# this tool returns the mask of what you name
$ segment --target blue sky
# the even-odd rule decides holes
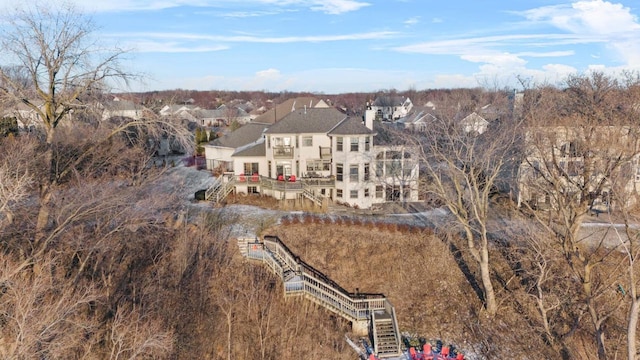
[[[303,91],[331,94],[356,91],[396,90],[488,86],[515,86],[517,76],[535,81],[555,83],[568,74],[596,69],[617,74],[622,70],[640,70],[640,2],[636,0],[593,0],[571,1],[547,0],[484,0],[480,1],[458,0],[441,1],[424,0],[83,0],[76,3],[93,16],[101,39],[131,50],[126,68],[148,75],[145,82],[132,84],[134,92],[165,89]],[[8,5],[13,0],[0,0]]]

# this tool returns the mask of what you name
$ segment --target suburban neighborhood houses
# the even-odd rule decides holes
[[[578,0],[543,4],[471,2],[456,5],[422,1],[298,0],[81,2],[11,1],[2,21],[0,82],[0,359],[454,360],[533,359],[564,360],[640,360],[640,70],[637,49],[640,26],[632,0]]]

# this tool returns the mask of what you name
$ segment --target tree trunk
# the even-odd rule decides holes
[[[47,148],[43,155],[45,164],[44,175],[40,187],[39,200],[40,202],[36,225],[35,242],[38,246],[46,236],[46,230],[51,226],[51,204],[53,188],[54,186],[56,177],[54,172],[53,159],[53,145],[55,130],[56,129],[52,127],[47,128],[46,146]]]
[[[483,239],[483,245],[481,251],[480,271],[485,295],[485,304],[487,313],[491,316],[495,315],[497,311],[497,304],[494,290],[491,279],[489,258],[489,254],[487,246],[486,239]]]
[[[629,314],[627,330],[627,343],[628,359],[633,360],[637,359],[636,336],[637,328],[638,324],[638,320],[640,309],[640,298],[634,297],[632,301],[631,308]]]

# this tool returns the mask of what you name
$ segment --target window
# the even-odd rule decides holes
[[[302,146],[305,147],[309,147],[313,146],[313,140],[312,136],[303,136],[302,139]]]
[[[350,149],[352,152],[356,152],[359,151],[359,138],[355,137],[352,137],[350,140]]]
[[[370,165],[369,163],[365,163],[364,166],[364,181],[369,181],[370,179]]]
[[[270,159],[268,162],[268,165],[267,176],[270,177],[272,176],[272,163]]]
[[[271,138],[270,136],[266,136],[267,140],[267,148],[271,148]]]
[[[332,170],[331,169],[331,161],[329,160],[311,160],[307,162],[306,169],[307,172],[328,171]]]
[[[377,185],[376,188],[376,197],[379,198],[383,198],[384,196],[384,189],[382,185]]]
[[[342,198],[343,196],[343,191],[342,189],[338,189],[337,188],[336,193],[337,198]]]
[[[364,197],[366,198],[370,197],[370,190],[367,188],[365,188],[364,191]]]
[[[365,151],[370,151],[370,147],[371,137],[367,136],[366,138],[365,136]]]
[[[336,151],[343,151],[343,137],[337,137],[336,140]]]
[[[359,180],[359,175],[358,177],[359,166],[357,165],[350,165],[349,171],[350,179],[351,182],[358,182]]]
[[[358,190],[351,190],[350,193],[350,198],[353,199],[357,199],[358,197]]]
[[[258,163],[244,163],[244,174],[245,174],[249,175],[258,173]]]
[[[273,145],[277,147],[287,146],[287,147],[291,145],[291,138],[289,137],[274,137],[273,140]]]
[[[336,180],[339,181],[343,181],[343,164],[336,164]]]

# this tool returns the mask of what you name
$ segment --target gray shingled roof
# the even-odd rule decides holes
[[[375,132],[365,126],[361,117],[348,117],[332,130],[330,131],[329,135],[365,135],[374,134]]]
[[[269,127],[269,124],[259,123],[249,123],[234,131],[219,138],[214,140],[210,143],[211,145],[232,148],[238,148],[256,141],[262,136],[264,129]]]
[[[233,155],[235,157],[249,156],[253,157],[258,156],[266,156],[266,151],[264,141],[258,141],[258,142],[251,144],[245,146],[237,150]]]
[[[266,133],[271,134],[291,134],[314,133],[327,133],[347,117],[346,115],[334,108],[309,108],[307,109],[299,109],[289,114],[278,122],[270,126]]]
[[[271,124],[279,121],[283,118],[288,115],[293,111],[300,109],[304,109],[305,105],[308,108],[314,107],[318,104],[319,100],[314,97],[299,97],[286,100],[280,104],[276,104],[275,108],[270,109],[263,114],[257,117],[254,121],[256,122],[267,123]]]

